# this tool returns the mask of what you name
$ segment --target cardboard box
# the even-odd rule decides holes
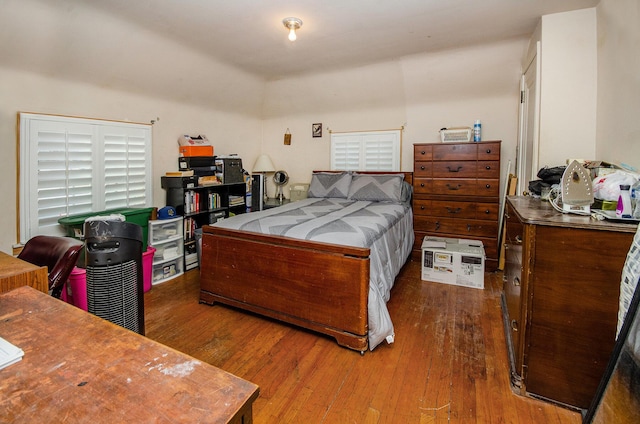
[[[421,280],[481,289],[484,289],[484,265],[485,255],[482,241],[433,237],[425,237],[422,244]]]
[[[181,145],[179,148],[179,154],[186,157],[199,156],[213,156],[214,150],[213,145],[197,145],[185,146]]]

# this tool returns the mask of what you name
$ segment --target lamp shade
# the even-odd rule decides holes
[[[253,167],[253,173],[271,172],[275,172],[276,170],[274,165],[269,156],[265,154],[261,154],[257,159]]]

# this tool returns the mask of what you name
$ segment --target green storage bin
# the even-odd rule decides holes
[[[131,222],[141,226],[143,233],[143,252],[147,250],[148,238],[148,223],[154,208],[120,208],[83,214],[73,215],[59,219],[58,223],[64,227],[68,236],[79,239],[84,239],[83,228],[85,220],[90,217],[99,216],[104,216],[114,214],[119,214],[124,215],[127,222]]]

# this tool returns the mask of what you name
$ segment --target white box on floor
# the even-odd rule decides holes
[[[474,240],[433,237],[425,237],[421,247],[422,252],[421,273],[422,280],[437,282],[454,285],[484,289],[484,265],[485,255],[483,245],[481,241]]]

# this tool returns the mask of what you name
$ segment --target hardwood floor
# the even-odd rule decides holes
[[[207,306],[198,303],[199,275],[197,270],[190,271],[183,276],[153,287],[145,296],[146,335],[151,338],[259,385],[261,394],[254,404],[254,423],[263,423],[577,423],[581,422],[580,414],[542,401],[514,395],[509,386],[509,372],[500,305],[501,274],[487,274],[485,291],[420,281],[420,263],[409,262],[398,277],[388,305],[396,331],[395,343],[382,345],[364,355],[338,346],[333,339],[221,305]]]

